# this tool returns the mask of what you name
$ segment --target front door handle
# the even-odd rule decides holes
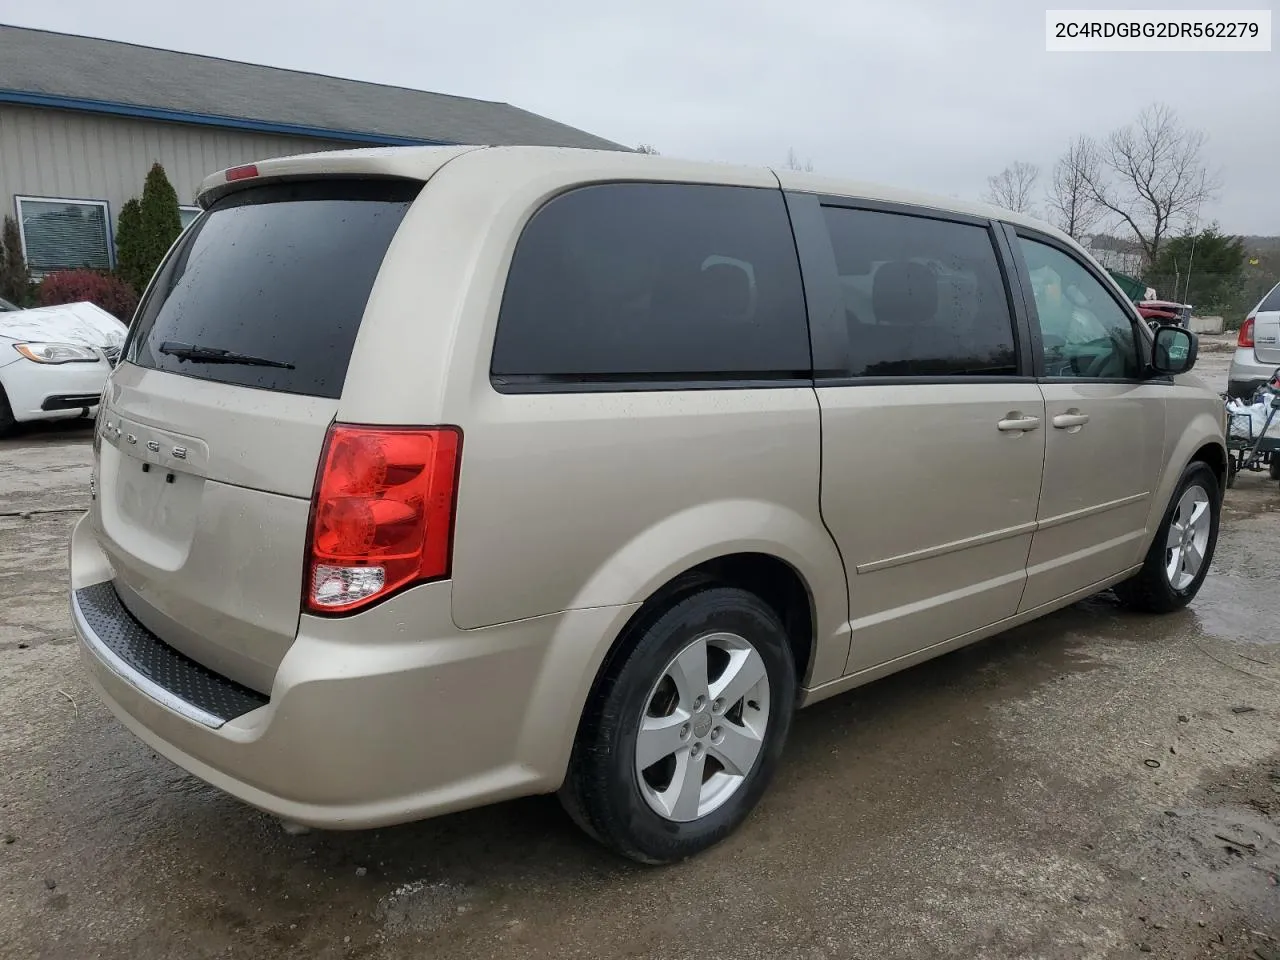
[[[1055,415],[1052,420],[1053,426],[1058,429],[1068,429],[1081,427],[1089,422],[1089,415],[1084,413],[1076,412],[1069,412],[1063,414]]]
[[[1041,422],[1039,417],[1025,417],[1014,413],[999,421],[996,428],[1003,432],[1028,432],[1038,428]]]

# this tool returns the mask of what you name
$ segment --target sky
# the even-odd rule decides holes
[[[620,4],[602,0],[468,0],[277,0],[216,4],[160,0],[0,0],[0,22],[95,36],[239,60],[511,103],[627,145],[651,144],[665,155],[757,165],[782,165],[791,149],[821,174],[882,183],[968,199],[980,199],[988,177],[1017,159],[1040,165],[1042,182],[1071,137],[1082,133],[1102,137],[1157,100],[1174,107],[1182,123],[1208,134],[1204,158],[1223,186],[1201,215],[1231,233],[1280,235],[1280,38],[1271,53],[1046,53],[1043,5],[1016,0],[905,0],[872,4],[853,0],[647,0]],[[1218,3],[1200,0],[1195,9],[1275,9],[1277,0]]]

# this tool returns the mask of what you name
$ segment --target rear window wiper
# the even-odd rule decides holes
[[[163,341],[158,348],[158,352],[172,356],[181,361],[189,361],[211,363],[220,363],[288,369],[296,369],[291,363],[239,353],[223,349],[173,341]]]

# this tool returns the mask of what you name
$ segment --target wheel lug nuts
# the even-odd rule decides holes
[[[712,740],[718,742],[722,738],[723,732],[721,728],[717,726],[712,729],[710,735]]]
[[[691,728],[690,729],[690,724],[686,723],[681,726],[679,733],[679,736],[683,739],[687,739],[689,736]]]
[[[717,698],[713,701],[712,710],[715,713],[720,713],[724,708],[724,702],[723,698]]]
[[[706,697],[700,695],[695,698],[694,705],[694,711],[701,711],[704,707],[706,703]]]
[[[695,743],[691,749],[691,755],[696,758],[700,756],[703,748],[701,743]]]

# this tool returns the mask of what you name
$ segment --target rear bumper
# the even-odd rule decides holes
[[[166,644],[127,611],[109,580],[71,592],[72,617],[78,635],[97,659],[120,679],[180,716],[213,729],[267,704],[268,698],[210,670]]]
[[[221,710],[195,682],[231,684],[170,649],[133,620],[110,620],[109,567],[84,519],[71,538],[73,619],[83,660],[98,691],[114,714],[150,747],[203,780],[255,806],[286,819],[324,828],[361,828],[408,821],[520,795],[556,790],[563,777],[578,720],[598,660],[593,652],[615,634],[634,607],[593,608],[470,631],[459,630],[450,620],[450,583],[424,584],[357,616],[329,619],[302,616],[298,636],[278,669],[268,699],[239,687],[245,698]],[[134,628],[139,650],[121,646],[104,625],[104,615],[122,631]],[[151,662],[171,654],[186,661]]]
[[[1228,395],[1234,398],[1248,399],[1253,395],[1257,388],[1269,381],[1280,363],[1268,363],[1257,360],[1253,349],[1245,347],[1236,349],[1228,374]]]

